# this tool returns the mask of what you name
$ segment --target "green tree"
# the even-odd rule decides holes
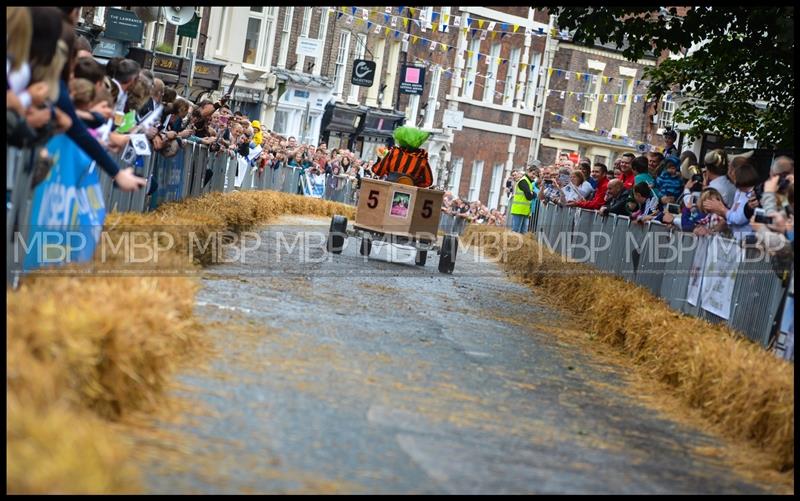
[[[776,7],[755,6],[745,7],[719,5],[690,8],[680,17],[676,8],[576,7],[550,7],[551,12],[556,15],[559,28],[574,31],[573,41],[584,44],[613,42],[627,60],[636,61],[649,52],[659,55],[664,49],[684,56],[678,59],[667,59],[654,68],[647,68],[645,78],[651,81],[647,97],[658,99],[668,91],[679,90],[683,98],[676,111],[675,120],[693,125],[688,135],[698,138],[704,131],[714,131],[728,137],[752,135],[762,146],[793,148],[794,136],[794,8],[790,6]]]

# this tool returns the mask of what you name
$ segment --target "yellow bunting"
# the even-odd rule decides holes
[[[553,68],[548,68],[548,76],[552,76],[553,70],[554,72]]]
[[[385,30],[385,36],[388,36],[390,32],[390,28],[386,27]]]
[[[471,58],[473,54],[473,51],[469,50],[467,50],[467,54],[469,58]]]
[[[516,33],[519,27],[519,25],[518,24],[514,24],[513,27],[513,32]]]
[[[438,31],[438,24],[439,23],[435,22],[433,24],[432,22],[432,27],[433,31]]]
[[[419,37],[412,35],[412,44],[416,44],[419,38]]]
[[[482,29],[485,22],[484,20],[479,20],[478,23],[479,28]]]
[[[412,7],[409,7],[410,12],[412,16],[414,16],[416,11],[416,9]]]
[[[603,76],[603,83],[606,84],[608,83],[608,78],[607,76]]]
[[[449,21],[450,16],[449,14],[445,14],[443,17],[443,21],[446,25]]]
[[[403,18],[403,23],[404,27],[408,27],[409,19],[407,18]]]

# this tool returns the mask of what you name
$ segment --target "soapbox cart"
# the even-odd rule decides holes
[[[335,254],[340,254],[348,236],[361,238],[360,253],[368,258],[374,240],[413,247],[416,251],[415,263],[419,266],[425,266],[428,251],[438,251],[439,257],[438,271],[442,273],[453,273],[458,247],[457,235],[444,234],[441,244],[438,244],[438,230],[443,196],[444,192],[391,182],[364,178],[361,183],[355,221],[352,229],[347,229],[348,219],[340,215],[333,216],[327,241],[327,250]]]

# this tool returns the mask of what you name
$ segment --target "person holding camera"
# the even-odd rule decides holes
[[[737,240],[741,240],[744,236],[754,232],[749,222],[758,203],[753,197],[755,187],[758,183],[758,173],[754,166],[745,158],[733,168],[734,182],[737,189],[731,208],[727,209],[725,205],[717,201],[711,200],[703,202],[703,209],[724,217],[728,226]]]

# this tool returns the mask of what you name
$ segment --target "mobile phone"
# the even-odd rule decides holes
[[[765,224],[772,224],[772,217],[766,216],[766,211],[762,208],[755,208],[755,222]]]
[[[667,212],[671,213],[672,214],[680,214],[680,207],[678,204],[670,203],[668,204],[667,205]]]
[[[554,182],[550,179],[546,179],[545,181],[544,179],[544,184],[547,185],[552,185],[553,183]]]

